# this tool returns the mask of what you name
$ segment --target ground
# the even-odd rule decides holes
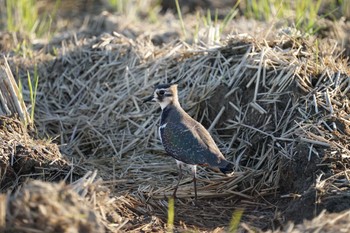
[[[219,1],[204,1],[198,6],[194,0],[184,10],[186,37],[172,5],[158,5],[157,21],[152,22],[150,14],[136,14],[131,7],[128,15],[113,12],[112,8],[99,1],[79,1],[78,7],[65,4],[58,12],[58,27],[49,40],[38,40],[22,33],[1,32],[0,47],[17,82],[22,79],[24,101],[30,111],[33,107],[27,82],[28,73],[34,75],[37,71],[40,78],[36,95],[34,126],[24,122],[16,115],[0,116],[0,158],[1,206],[6,206],[5,212],[0,208],[0,226],[7,232],[69,232],[74,229],[78,232],[160,232],[168,230],[168,203],[178,175],[174,160],[164,152],[157,134],[160,112],[159,106],[142,104],[142,100],[151,94],[156,83],[179,82],[180,103],[187,112],[209,129],[222,152],[235,166],[235,173],[228,177],[202,167],[198,172],[198,204],[194,205],[191,176],[187,175],[181,183],[175,203],[175,231],[227,232],[233,224],[233,216],[243,209],[243,214],[237,226],[239,232],[349,232],[349,147],[350,131],[349,82],[350,72],[347,58],[349,49],[344,42],[350,25],[346,20],[322,21],[326,26],[319,34],[307,35],[280,22],[271,23],[237,17],[224,28],[219,39],[212,36],[213,26],[197,22],[194,13],[197,7],[219,7]],[[24,43],[31,43],[30,54]],[[225,11],[223,6],[218,12],[224,16]]]

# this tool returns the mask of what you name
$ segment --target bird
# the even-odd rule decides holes
[[[197,192],[196,177],[197,166],[206,166],[216,171],[220,171],[225,174],[229,174],[233,172],[233,164],[226,160],[210,134],[204,126],[190,116],[180,105],[178,95],[178,86],[175,82],[171,84],[160,84],[156,85],[152,95],[144,99],[143,103],[150,102],[157,102],[160,106],[162,111],[160,120],[159,133],[160,139],[167,154],[174,158],[175,158],[178,169],[179,170],[178,181],[174,189],[173,196],[175,198],[178,187],[183,176],[182,170],[185,165],[189,166],[192,169],[195,196],[195,200],[197,203]]]

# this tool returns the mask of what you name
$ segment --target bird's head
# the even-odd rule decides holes
[[[176,104],[178,103],[177,84],[159,84],[161,85],[156,85],[154,91],[152,95],[147,98],[143,101],[144,103],[150,101],[159,103],[162,109],[163,109],[169,105],[170,104]]]

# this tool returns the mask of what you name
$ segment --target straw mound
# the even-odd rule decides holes
[[[33,139],[32,135],[29,135],[27,130],[20,121],[15,118],[0,116],[0,182],[1,190],[6,190],[10,187],[14,187],[16,186],[27,177],[40,177],[41,179],[50,180],[62,179],[65,172],[64,170],[68,170],[68,165],[61,155],[56,144],[52,144],[47,141]]]
[[[8,209],[7,210],[8,226],[7,231],[26,232],[98,232],[104,232],[101,221],[95,213],[90,204],[85,201],[69,186],[67,186],[62,183],[58,184],[41,182],[42,181],[34,181],[27,183],[14,194],[9,196],[7,200]]]

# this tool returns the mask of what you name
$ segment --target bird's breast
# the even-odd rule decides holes
[[[162,143],[163,143],[162,134],[161,132],[164,128],[165,130],[165,128],[167,124],[168,123],[163,123],[165,124],[160,125],[158,133],[159,133],[159,136]]]

